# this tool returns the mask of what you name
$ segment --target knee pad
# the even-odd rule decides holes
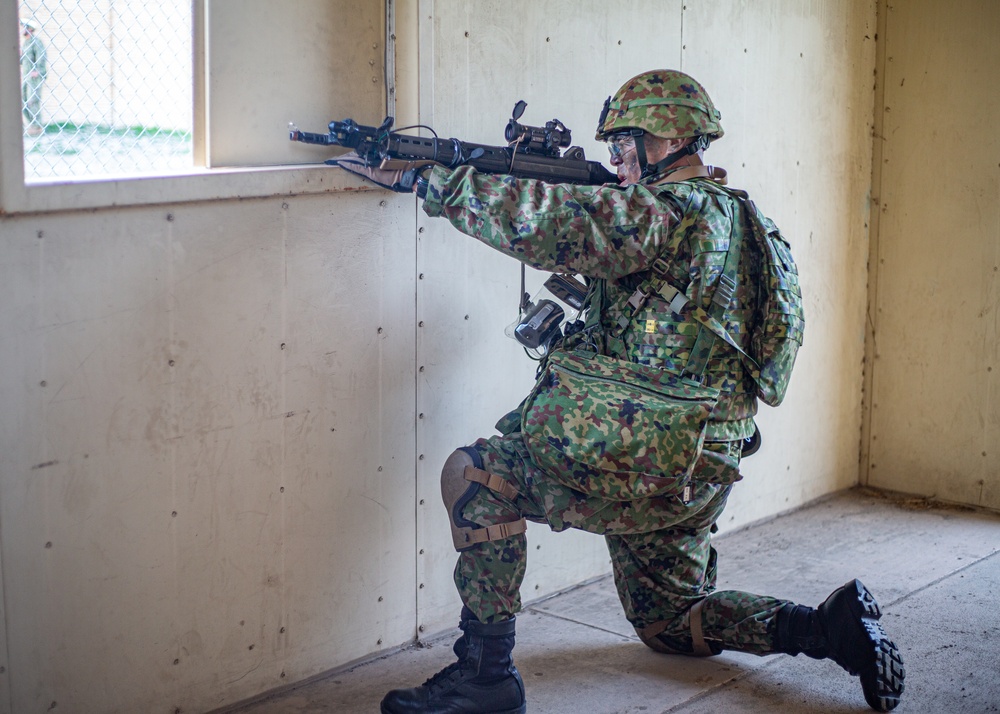
[[[463,517],[462,510],[477,495],[482,485],[512,500],[518,495],[517,490],[505,480],[484,470],[482,458],[476,450],[470,447],[462,447],[451,454],[444,464],[441,476],[442,499],[448,511],[454,545],[458,552],[468,550],[479,543],[508,538],[526,531],[526,522],[524,518],[508,522],[482,527]]]
[[[673,622],[663,621],[654,623],[644,628],[635,628],[642,642],[655,651],[666,654],[679,654],[687,656],[705,657],[717,655],[723,651],[721,647],[714,643],[710,643],[705,640],[702,627],[702,611],[703,601],[699,601],[690,609],[690,623],[691,643],[690,650],[683,640],[663,634]]]

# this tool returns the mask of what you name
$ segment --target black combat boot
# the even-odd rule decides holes
[[[511,656],[515,638],[515,618],[487,625],[478,621],[467,608],[463,608],[460,624],[463,634],[455,643],[453,650],[458,660],[441,671],[416,688],[391,690],[381,702],[381,714],[524,714],[526,710],[524,685]]]
[[[777,651],[793,655],[801,653],[816,659],[832,659],[852,675],[859,676],[867,703],[877,711],[890,711],[898,705],[904,688],[905,669],[898,648],[888,637],[878,620],[882,614],[875,599],[860,581],[854,580],[834,591],[817,609],[793,604],[786,605],[778,614],[775,642]]]

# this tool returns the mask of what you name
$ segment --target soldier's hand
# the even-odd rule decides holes
[[[416,175],[415,170],[384,170],[375,166],[368,165],[365,159],[352,151],[338,158],[335,162],[337,166],[356,175],[360,176],[380,186],[397,192],[406,193],[413,192]]]

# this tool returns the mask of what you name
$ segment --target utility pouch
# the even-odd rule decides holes
[[[681,495],[702,452],[707,420],[718,399],[719,391],[659,369],[587,351],[555,351],[547,356],[547,363],[522,409],[522,435],[528,451],[537,464],[568,487],[594,497],[623,501],[659,496]]]
[[[505,436],[520,430],[521,424],[521,411],[523,407],[523,401],[516,409],[506,414],[496,423],[495,428],[500,434]]]
[[[696,467],[697,480],[718,485],[726,485],[731,484],[742,479],[739,468],[742,441],[727,441],[725,442],[706,442]]]

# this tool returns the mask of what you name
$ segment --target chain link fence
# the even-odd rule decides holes
[[[193,79],[192,64],[192,3],[188,0],[22,0],[19,5],[21,40],[21,65],[25,174],[26,181],[42,181],[56,178],[151,175],[180,171],[192,168]]]

